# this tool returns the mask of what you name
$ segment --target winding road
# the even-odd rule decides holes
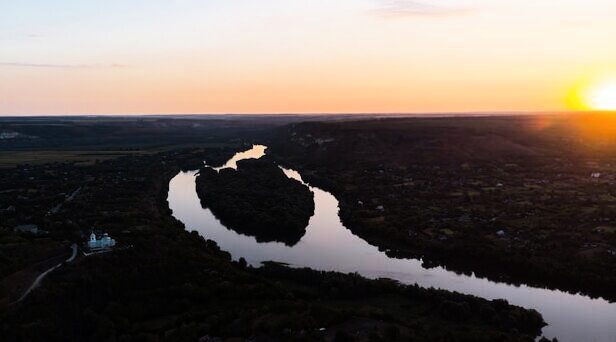
[[[56,265],[50,268],[38,276],[31,285],[24,293],[15,303],[23,301],[33,290],[39,286],[42,281],[47,275],[63,265],[64,262]],[[72,262],[77,257],[78,247],[76,243],[73,243],[71,247],[72,249],[72,254],[69,258],[64,261],[68,263]]]

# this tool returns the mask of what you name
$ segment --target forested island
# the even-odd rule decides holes
[[[225,169],[218,171],[211,168],[202,168],[197,179],[197,192],[204,207],[210,208],[215,215],[228,227],[240,233],[256,237],[259,242],[279,241],[289,245],[297,244],[304,234],[310,218],[314,212],[314,206],[313,195],[306,185],[302,184],[298,181],[288,178],[280,168],[270,160],[249,159],[238,162],[238,169]]]

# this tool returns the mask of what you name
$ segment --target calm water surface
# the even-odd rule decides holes
[[[603,300],[551,290],[493,282],[486,279],[457,274],[439,267],[430,269],[422,268],[420,260],[391,258],[351,232],[342,224],[338,215],[338,201],[332,194],[307,184],[314,194],[315,214],[310,220],[306,233],[299,243],[291,247],[276,242],[258,243],[254,237],[239,234],[223,226],[210,210],[202,208],[196,192],[195,179],[197,171],[179,173],[170,183],[168,200],[174,216],[185,224],[187,229],[196,231],[206,238],[216,241],[222,249],[230,252],[236,260],[243,256],[250,264],[257,266],[264,261],[277,261],[300,267],[308,267],[320,270],[358,273],[369,278],[387,277],[404,283],[449,290],[490,299],[503,298],[515,305],[538,310],[549,325],[542,332],[548,338],[556,337],[561,341],[595,341],[616,342],[616,305]],[[239,160],[251,158],[259,158],[265,154],[266,146],[256,145],[250,150],[237,154],[221,168],[236,168]],[[287,176],[303,182],[300,174],[294,170],[283,169]]]

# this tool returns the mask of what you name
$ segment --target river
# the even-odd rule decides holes
[[[535,309],[541,313],[548,324],[543,330],[544,336],[551,338],[556,337],[561,341],[583,341],[616,342],[616,305],[603,299],[594,299],[581,295],[527,286],[517,286],[495,282],[474,276],[460,275],[440,267],[427,269],[422,267],[421,260],[392,258],[354,234],[342,224],[338,215],[338,200],[330,193],[307,184],[314,195],[315,212],[309,222],[306,233],[296,245],[290,247],[278,242],[258,243],[255,238],[237,233],[221,224],[209,209],[203,209],[197,194],[195,182],[197,171],[179,173],[170,182],[168,200],[174,216],[186,225],[187,229],[199,232],[203,237],[216,241],[223,250],[229,251],[236,260],[243,256],[251,265],[258,266],[264,261],[274,261],[286,263],[296,267],[308,267],[319,270],[336,271],[347,273],[356,272],[368,278],[391,278],[407,284],[417,284],[423,287],[432,287],[474,295],[488,299],[505,299],[512,304]],[[265,154],[266,146],[256,145],[252,149],[237,154],[221,168],[236,168],[239,160],[251,158],[259,158]],[[287,176],[302,182],[301,174],[293,170],[283,169]]]

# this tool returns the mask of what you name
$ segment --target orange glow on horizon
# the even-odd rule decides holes
[[[615,21],[616,1],[600,0],[589,6],[586,1],[496,2],[488,0],[473,0],[468,11],[459,11],[459,4],[451,0],[443,0],[443,11],[402,11],[388,1],[263,0],[259,1],[156,1],[148,6],[131,1],[85,2],[40,2],[34,7],[27,1],[0,1],[2,29],[0,36],[0,115],[95,114],[344,113],[539,112],[558,112],[570,110],[616,109],[612,93],[616,86],[590,91],[600,82],[585,82],[564,100],[569,88],[579,76],[603,75],[616,71]],[[578,20],[581,14],[593,20]]]
[[[616,75],[607,75],[609,76],[598,77],[578,82],[577,86],[573,87],[570,91],[567,97],[567,101],[569,108],[576,110],[607,111],[616,111]]]
[[[608,83],[598,85],[590,92],[588,101],[591,108],[599,110],[616,110],[616,80]]]

